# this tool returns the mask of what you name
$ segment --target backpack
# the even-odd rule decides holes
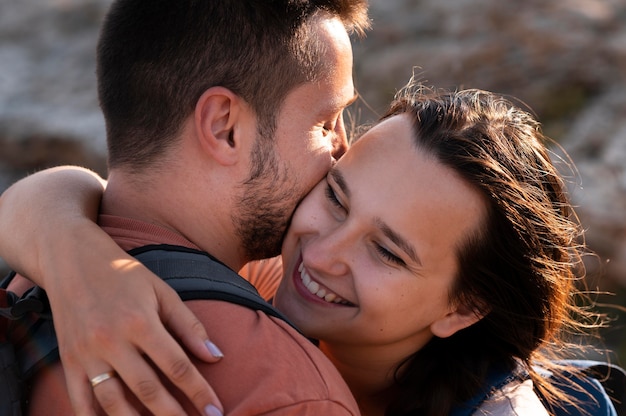
[[[571,367],[577,371],[565,371],[557,375],[539,368],[539,373],[544,377],[550,378],[552,383],[567,395],[577,400],[578,408],[566,403],[550,403],[537,390],[537,395],[551,415],[558,416],[626,416],[626,371],[617,365],[606,362],[593,360],[562,360],[558,362]],[[507,384],[517,379],[521,381],[528,378],[528,373],[518,370],[511,371],[494,371],[489,375],[484,388],[475,396],[453,410],[449,416],[472,416],[478,407],[494,393]]]
[[[49,305],[45,292],[39,287],[33,287],[20,297],[6,289],[17,273],[11,272],[0,284],[0,393],[0,416],[21,416],[24,412],[28,382],[39,369],[54,362],[59,359],[58,347]],[[288,319],[260,296],[254,286],[229,268],[207,253],[178,246],[164,245],[150,245],[128,251],[174,289],[184,301],[198,299],[221,300],[241,305],[281,319],[295,327]]]

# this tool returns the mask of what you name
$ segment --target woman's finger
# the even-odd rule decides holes
[[[118,376],[116,372],[112,370],[108,370],[100,372],[89,378],[88,386],[91,387],[99,405],[106,414],[110,416],[118,416],[126,415],[133,416],[139,414],[126,397],[124,386],[122,381]]]
[[[141,345],[137,345],[158,369],[166,379],[184,394],[187,398],[200,413],[213,416],[221,413],[223,408],[216,394],[203,376],[192,362],[181,346],[163,327],[161,321],[156,321],[154,327],[147,330],[141,338]],[[156,398],[167,398],[169,402],[170,397],[154,370],[143,361],[141,366],[135,364],[129,352],[120,355],[120,360],[115,363],[121,370],[120,374],[133,393],[150,409],[154,408],[160,411],[165,406],[173,410],[168,403],[160,403]],[[129,363],[124,361],[130,358]],[[124,369],[133,369],[128,372]]]
[[[217,345],[212,342],[206,332],[204,325],[199,321],[195,315],[180,299],[177,293],[164,283],[165,287],[156,284],[154,288],[159,308],[159,315],[161,320],[167,329],[176,336],[189,351],[197,358],[210,363],[218,362],[224,355]]]
[[[95,416],[95,397],[90,385],[86,380],[87,376],[78,368],[75,372],[70,365],[64,365],[64,371],[69,399],[75,414],[78,416]]]

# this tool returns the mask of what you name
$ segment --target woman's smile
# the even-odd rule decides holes
[[[298,291],[304,298],[323,303],[346,306],[355,306],[354,304],[344,299],[339,295],[335,293],[330,289],[312,278],[309,274],[302,261],[300,261],[298,268],[294,272],[294,282]]]

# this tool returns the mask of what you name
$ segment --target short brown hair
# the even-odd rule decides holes
[[[329,18],[339,18],[349,32],[362,33],[369,25],[366,0],[276,0],[270,1],[238,0],[117,0],[112,5],[103,25],[98,45],[97,71],[99,99],[106,120],[110,167],[124,165],[136,170],[150,164],[170,146],[185,119],[193,110],[198,99],[205,90],[214,86],[224,86],[247,101],[256,112],[265,131],[272,132],[276,113],[288,92],[299,84],[316,79],[325,70],[319,57],[324,45],[319,45],[310,34],[316,16],[327,14]]]

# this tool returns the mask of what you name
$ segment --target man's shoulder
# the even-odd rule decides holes
[[[131,252],[145,265],[175,289],[200,320],[214,343],[223,351],[224,357],[216,364],[197,363],[199,369],[216,391],[229,414],[303,414],[324,413],[354,415],[358,413],[358,408],[347,386],[336,369],[317,347],[286,322],[285,318],[260,297],[252,285],[209,254],[178,246],[157,245],[141,247]]]
[[[225,405],[229,402],[236,404],[236,408],[246,410],[262,408],[269,412],[291,408],[292,414],[295,406],[306,415],[306,410],[329,408],[335,409],[335,414],[358,415],[358,408],[346,384],[334,366],[314,344],[281,319],[242,306],[222,301],[210,300],[194,300],[187,303],[205,327],[211,339],[224,352],[224,357],[218,364],[199,364],[200,370],[210,382],[220,384],[214,386]],[[223,377],[236,382],[237,392],[232,389],[223,396],[221,387],[229,384]]]

